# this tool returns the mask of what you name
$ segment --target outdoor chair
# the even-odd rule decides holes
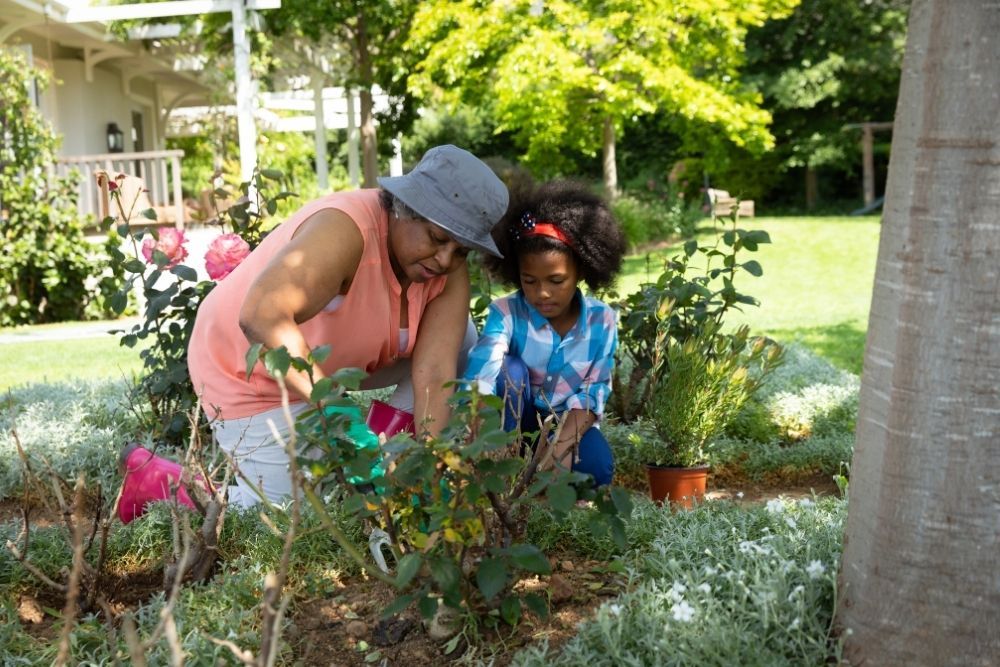
[[[724,190],[709,188],[707,192],[712,205],[713,214],[717,217],[728,217],[731,213],[733,205],[737,203],[737,199],[731,196],[729,192]],[[754,217],[755,213],[755,206],[753,200],[739,200],[738,215],[741,217]]]

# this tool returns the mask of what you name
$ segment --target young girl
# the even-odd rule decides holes
[[[519,291],[492,302],[483,332],[470,354],[465,380],[477,383],[480,393],[505,397],[504,429],[511,430],[519,426],[523,432],[538,432],[540,419],[552,414],[566,420],[553,451],[557,463],[592,476],[597,486],[611,483],[614,463],[608,442],[597,426],[609,395],[617,332],[616,313],[603,302],[582,294],[577,284],[583,280],[592,290],[610,284],[620,268],[625,248],[624,236],[605,202],[581,184],[563,181],[546,184],[514,203],[492,233],[503,256],[483,260],[491,274]]]

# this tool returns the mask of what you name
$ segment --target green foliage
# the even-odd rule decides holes
[[[566,151],[593,155],[600,148],[605,120],[620,130],[625,119],[667,110],[683,125],[711,127],[726,142],[760,151],[774,143],[766,128],[770,116],[758,106],[759,98],[738,82],[743,42],[748,27],[762,24],[768,17],[784,15],[795,4],[794,0],[762,0],[723,8],[711,3],[678,5],[661,0],[624,3],[581,3],[562,0],[540,4],[527,0],[486,4],[470,1],[423,3],[414,18],[408,47],[422,56],[410,85],[424,98],[435,94],[491,109],[501,132],[511,132],[531,168],[548,175],[567,169]]]
[[[199,281],[195,270],[181,262],[182,256],[169,257],[159,250],[154,250],[146,263],[141,258],[140,245],[147,233],[158,239],[161,232],[134,227],[126,221],[116,226],[117,233],[132,243],[132,255],[128,256],[116,249],[111,260],[124,271],[125,278],[110,303],[118,314],[125,310],[131,293],[139,290],[143,296],[142,320],[128,331],[122,331],[121,344],[130,348],[148,339],[151,343],[139,352],[143,362],[143,374],[134,391],[138,403],[148,402],[151,408],[151,419],[148,427],[154,431],[154,437],[177,443],[183,441],[190,428],[188,416],[197,400],[187,369],[187,351],[198,307],[216,283],[211,280]],[[243,182],[238,189],[241,195],[224,213],[224,221],[253,249],[264,239],[267,216],[275,214],[280,201],[295,195],[286,191],[268,195],[269,182],[280,182],[283,177],[280,171],[255,169],[251,182]],[[129,220],[134,202],[122,202],[120,189],[111,191],[112,205],[119,214],[119,220]],[[236,196],[228,190],[218,188],[215,195],[230,200]],[[115,223],[115,217],[107,217],[103,223],[107,228]],[[251,207],[250,184],[255,188],[256,198]]]
[[[545,640],[520,652],[511,664],[524,667],[592,665],[598,667],[627,664],[644,665],[808,665],[837,664],[840,660],[840,642],[831,636],[836,597],[836,581],[847,502],[836,499],[791,501],[775,499],[763,506],[741,507],[733,503],[707,502],[688,512],[657,512],[648,500],[637,503],[631,522],[647,521],[655,536],[646,544],[637,544],[625,560],[636,584],[625,594],[602,605],[593,618],[584,622],[570,642],[553,649]]]
[[[646,191],[631,190],[613,200],[612,209],[621,226],[629,244],[632,248],[646,243],[678,238],[688,238],[694,235],[696,222],[704,216],[698,206],[693,206],[676,189],[668,184],[664,189],[659,187],[651,178]]]
[[[609,404],[618,417],[627,422],[634,420],[648,403],[653,387],[648,376],[663,345],[671,341],[681,345],[710,326],[720,337],[724,316],[741,305],[758,305],[756,298],[736,290],[735,279],[744,273],[759,277],[764,271],[757,260],[737,261],[740,252],[755,252],[761,244],[771,243],[767,231],[739,229],[735,211],[724,226],[716,218],[712,243],[703,245],[696,239],[685,241],[682,252],[669,258],[655,283],[646,283],[619,303],[620,315],[619,345],[614,381],[617,390]],[[702,339],[708,350],[715,347],[715,340]],[[701,267],[691,264],[695,256],[705,260]]]
[[[106,264],[94,246],[86,241],[75,198],[76,176],[50,177],[49,171],[55,156],[57,137],[29,97],[31,81],[43,86],[48,82],[42,72],[28,66],[23,57],[15,51],[0,49],[0,230],[4,251],[0,257],[0,326],[84,319],[88,315],[101,314],[100,296],[102,291],[96,284]]]
[[[666,466],[691,467],[705,462],[705,448],[710,439],[720,434],[753,395],[763,378],[781,362],[781,348],[760,338],[748,341],[748,328],[742,327],[730,336],[719,336],[717,323],[711,321],[681,343],[670,336],[669,313],[667,313],[658,332],[651,381],[651,399],[647,413],[656,428],[658,439],[644,440],[641,450],[649,463]]]
[[[355,369],[345,369],[314,383],[310,398],[314,408],[301,414],[295,425],[302,457],[299,464],[309,473],[300,480],[305,494],[315,508],[323,483],[335,482],[337,491],[334,503],[361,521],[377,521],[390,537],[397,568],[391,581],[401,593],[383,613],[389,616],[414,603],[427,618],[434,615],[440,602],[488,625],[498,620],[490,611],[499,610],[499,618],[514,626],[526,609],[542,611],[547,607],[538,595],[514,593],[514,585],[527,574],[548,574],[550,564],[540,548],[524,540],[528,513],[534,506],[545,505],[559,521],[577,509],[577,500],[592,500],[597,511],[587,513],[591,530],[598,535],[609,534],[623,549],[626,531],[619,514],[627,515],[632,508],[628,495],[619,489],[593,490],[588,475],[540,466],[547,446],[541,444],[530,462],[520,457],[520,434],[501,429],[501,400],[463,391],[452,398],[453,416],[439,436],[413,438],[401,433],[384,444],[363,443],[351,433],[361,414],[345,393],[358,386],[363,373]],[[313,365],[329,353],[328,346],[314,349],[308,359],[290,357],[284,347],[268,351],[261,357],[266,368],[279,382],[291,368],[312,376]],[[248,373],[256,362],[259,348],[248,354]],[[539,438],[546,444],[549,427],[545,426]]]

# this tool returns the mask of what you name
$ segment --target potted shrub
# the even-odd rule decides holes
[[[652,498],[659,503],[668,498],[675,505],[690,507],[693,500],[704,495],[708,469],[708,450],[714,437],[721,433],[755,392],[764,378],[781,362],[782,348],[764,338],[750,338],[746,325],[731,334],[720,334],[718,322],[711,322],[682,342],[671,337],[665,324],[672,304],[667,303],[657,333],[653,369],[650,377],[651,389],[647,410],[658,437],[644,440],[640,449],[646,464]]]

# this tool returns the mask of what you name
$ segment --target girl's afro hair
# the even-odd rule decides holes
[[[490,274],[505,284],[520,288],[519,255],[528,253],[554,251],[572,253],[582,278],[592,290],[610,285],[619,271],[626,248],[625,237],[606,202],[582,183],[568,180],[557,180],[512,193],[512,200],[506,214],[491,232],[503,258],[485,256],[483,262]],[[531,214],[540,222],[552,223],[568,237],[571,247],[558,240],[544,236],[531,236],[515,239],[515,231],[520,229],[520,221],[525,214]]]

